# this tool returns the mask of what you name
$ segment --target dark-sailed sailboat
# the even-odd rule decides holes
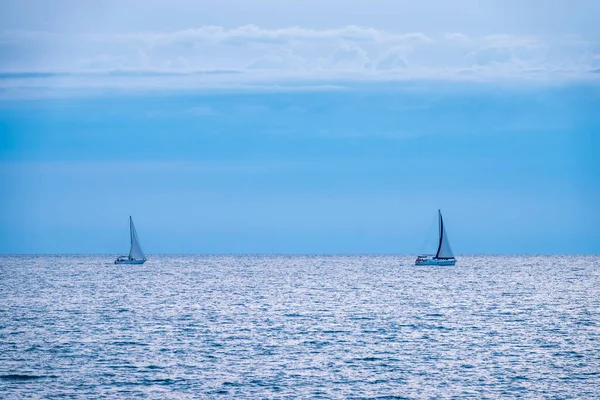
[[[439,237],[436,254],[429,254],[419,255],[415,261],[415,265],[425,265],[448,266],[455,266],[456,260],[452,251],[445,228],[442,215],[440,210],[438,210],[439,233]]]

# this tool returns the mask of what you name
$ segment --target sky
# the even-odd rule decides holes
[[[600,253],[600,29],[593,18],[600,14],[600,3],[593,1],[550,2],[534,1],[253,1],[54,1],[3,1],[0,16],[0,253],[88,253],[121,254],[128,252],[128,215],[132,215],[146,253],[417,253],[433,250],[428,238],[437,209],[442,209],[450,241],[456,253]]]

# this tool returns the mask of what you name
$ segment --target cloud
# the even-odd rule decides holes
[[[300,69],[304,68],[305,60],[301,57],[297,56],[294,52],[287,48],[282,50],[282,54],[271,54],[263,56],[249,64],[247,68],[251,70],[269,70],[273,69],[278,70],[287,70]]]
[[[356,70],[361,71],[372,67],[372,63],[366,52],[361,47],[345,44],[336,48],[329,58],[329,66],[343,70]]]
[[[409,55],[412,51],[412,48],[404,46],[394,46],[386,51],[377,61],[377,68],[385,70],[394,70],[406,68],[409,65],[407,60]]]
[[[219,26],[208,26],[192,29],[168,33],[148,34],[132,34],[119,36],[120,40],[134,42],[144,42],[151,45],[160,45],[176,43],[190,45],[203,43],[218,44],[243,45],[250,43],[279,44],[286,44],[300,41],[309,42],[328,40],[342,40],[356,42],[369,42],[373,41],[384,42],[401,42],[405,41],[416,42],[428,42],[432,39],[421,33],[396,34],[376,29],[350,25],[337,29],[324,29],[320,30],[295,27],[291,27],[279,29],[264,29],[254,25],[247,25],[229,30]]]
[[[576,35],[537,36],[501,35],[475,36],[456,32],[434,35],[418,32],[401,33],[353,25],[332,29],[311,29],[299,27],[266,29],[252,24],[230,29],[220,26],[202,26],[194,29],[160,32],[146,32],[115,34],[68,34],[34,31],[0,31],[0,88],[7,89],[34,87],[82,87],[199,88],[228,86],[288,84],[292,82],[318,82],[318,86],[336,79],[360,80],[364,79],[401,80],[431,79],[436,80],[510,79],[529,81],[598,80],[600,41]]]

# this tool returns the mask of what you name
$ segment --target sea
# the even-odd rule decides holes
[[[0,256],[0,399],[207,399],[218,398],[253,399],[405,399],[444,398],[471,399],[600,399],[600,255],[463,255],[453,267],[413,266],[413,255],[154,255],[143,265],[114,265],[112,256],[65,255]]]

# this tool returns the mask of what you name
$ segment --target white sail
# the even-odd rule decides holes
[[[440,211],[438,211],[439,215],[439,228],[440,228],[439,232],[440,236],[439,237],[439,241],[438,250],[436,254],[436,258],[443,258],[441,259],[450,258],[454,257],[448,238],[443,221],[443,219]]]
[[[443,228],[443,232],[441,244],[437,257],[440,258],[452,258],[455,256],[454,255],[451,248],[445,228]]]
[[[145,259],[145,256],[139,243],[139,240],[132,219],[130,215],[130,229],[131,245],[130,249],[129,258],[138,260]]]

